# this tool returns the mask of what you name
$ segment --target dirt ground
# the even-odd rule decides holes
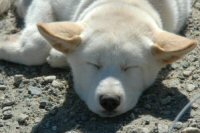
[[[199,46],[183,59],[163,69],[155,83],[142,95],[139,102],[135,108],[123,115],[113,118],[102,118],[92,113],[78,97],[75,93],[73,89],[72,77],[69,68],[65,70],[51,68],[46,64],[35,67],[29,67],[4,61],[0,61],[0,133],[83,133],[168,133],[168,130],[176,116],[187,103],[200,94],[200,48]],[[200,100],[194,103],[191,108],[187,110],[183,117],[176,123],[173,132],[178,133],[189,127],[200,129]],[[21,22],[15,16],[12,9],[9,12],[0,17],[0,38],[4,39],[10,35],[19,32],[21,29]],[[182,34],[190,38],[196,39],[200,43],[200,0],[198,0],[193,6],[193,10],[191,18],[189,19],[186,27]]]

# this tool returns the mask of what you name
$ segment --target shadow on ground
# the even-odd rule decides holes
[[[33,128],[32,133],[65,133],[76,130],[86,133],[115,133],[121,129],[124,126],[128,124],[134,120],[131,114],[135,114],[137,120],[141,115],[150,115],[154,117],[168,120],[173,121],[174,119],[180,111],[189,101],[186,96],[179,92],[176,87],[170,88],[164,86],[161,82],[164,77],[169,73],[170,66],[162,71],[158,79],[141,97],[138,104],[134,109],[123,115],[113,118],[101,118],[88,110],[86,106],[78,97],[72,89],[66,93],[66,98],[64,103],[59,107],[54,108],[53,110],[49,111],[49,113],[45,115],[41,122],[39,123]],[[186,121],[190,116],[190,109],[184,116],[180,121]]]
[[[173,121],[174,119],[180,111],[189,101],[186,96],[179,92],[175,86],[172,88],[168,88],[161,83],[172,69],[169,65],[166,69],[162,70],[158,77],[156,81],[141,97],[136,107],[127,113],[123,115],[113,118],[102,118],[96,115],[89,111],[84,103],[80,100],[76,94],[73,89],[69,89],[66,93],[64,104],[49,111],[37,125],[32,129],[32,133],[67,133],[68,131],[77,130],[86,133],[115,133],[120,130],[123,126],[127,125],[136,119],[138,119],[143,115],[150,115],[154,117],[168,120]],[[0,70],[3,69],[4,74],[8,76],[12,76],[18,74],[23,74],[25,78],[31,79],[40,76],[56,74],[58,79],[65,79],[69,81],[70,88],[74,88],[73,87],[71,79],[73,78],[65,75],[70,75],[69,69],[65,70],[57,69],[53,69],[46,65],[39,66],[35,67],[29,67],[1,61],[0,64]],[[189,109],[181,120],[182,121],[186,121],[190,116],[190,111]],[[135,119],[132,116],[133,113],[135,115]]]

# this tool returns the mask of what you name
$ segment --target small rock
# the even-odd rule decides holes
[[[134,113],[130,113],[132,114],[130,116],[133,121],[136,117]]]
[[[150,124],[150,120],[145,120],[144,123],[145,125],[149,125]]]
[[[180,64],[175,63],[174,63],[170,66],[174,69],[181,67],[178,65]]]
[[[65,85],[64,84],[58,81],[55,80],[52,82],[52,86],[57,88],[61,88]]]
[[[20,114],[17,119],[17,120],[20,125],[25,124],[29,117],[28,115],[24,114]]]
[[[145,104],[144,107],[149,110],[153,107],[149,104]]]
[[[168,126],[167,125],[163,125],[159,124],[157,125],[158,131],[158,133],[168,133]]]
[[[46,100],[41,100],[40,102],[40,106],[38,106],[42,109],[44,109],[48,103],[48,101]]]
[[[39,123],[41,120],[41,118],[40,117],[36,117],[34,121],[35,123]]]
[[[184,72],[183,70],[183,76],[187,77],[191,75],[192,73],[193,72],[189,70],[185,70]]]
[[[161,100],[161,104],[164,105],[165,105],[171,102],[172,98],[171,96],[167,96],[167,97]]]
[[[3,102],[3,107],[10,106],[14,105],[15,103],[15,101],[13,99],[12,101],[7,99]]]
[[[198,125],[196,120],[194,119],[190,119],[188,120],[189,122],[189,127],[197,127],[197,125]]]
[[[30,94],[33,95],[41,95],[42,93],[42,92],[41,88],[31,86],[30,85],[28,89]]]
[[[28,84],[29,83],[29,79],[24,79],[23,82],[24,84]]]
[[[4,125],[2,120],[0,120],[0,127],[3,127]]]
[[[14,75],[14,81],[17,82],[21,82],[23,78],[23,75]]]
[[[189,128],[185,128],[182,132],[183,133],[200,133],[200,130],[197,128],[191,127],[187,127]]]
[[[44,77],[44,81],[46,82],[50,82],[50,83],[54,81],[55,79],[56,81],[56,76],[46,76],[48,77]]]
[[[4,85],[4,81],[2,80],[0,80],[0,85]]]
[[[193,92],[191,91],[195,90],[196,86],[192,84],[188,84],[187,87],[187,91],[189,92]]]
[[[5,95],[1,93],[0,94],[0,101],[4,101],[5,99]]]
[[[3,112],[7,111],[11,111],[12,109],[12,107],[11,106],[7,106],[3,108],[2,111]]]
[[[194,74],[193,76],[192,74],[192,79],[195,80],[197,80],[199,78],[199,74]]]
[[[199,106],[198,105],[198,104],[194,103],[192,106],[192,109],[196,110],[196,108],[197,110]]]
[[[182,63],[183,68],[188,68],[190,64],[188,63],[190,62],[184,61]]]
[[[7,111],[3,112],[3,119],[6,120],[12,118],[12,116],[13,116],[11,111]]]
[[[181,122],[177,122],[174,126],[174,128],[179,130],[180,129],[183,127],[183,123]]]
[[[58,130],[57,129],[57,126],[53,126],[52,129],[54,131]]]
[[[22,82],[23,76],[23,75],[15,75],[14,78],[14,85],[16,86],[20,86],[18,85]]]
[[[190,127],[197,127],[198,125],[199,124],[195,121],[194,120],[191,124],[190,122]]]
[[[126,132],[129,133],[149,133],[150,132],[149,129],[145,128],[136,128],[138,129],[135,128],[127,127]]]
[[[0,91],[3,91],[7,89],[7,86],[3,85],[0,85]]]

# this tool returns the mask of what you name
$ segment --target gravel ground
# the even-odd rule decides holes
[[[50,68],[47,64],[35,67],[31,67],[0,61],[0,133],[82,133],[167,133],[170,126],[177,115],[185,105],[199,94],[200,96],[200,58],[198,53],[200,53],[200,48],[198,47],[183,59],[170,66],[167,66],[159,75],[157,80],[142,96],[137,106],[127,113],[115,118],[101,118],[89,111],[84,103],[78,98],[73,89],[72,79],[70,71],[70,68],[63,70]],[[192,133],[191,131],[197,131],[195,133],[200,133],[200,100],[195,102],[192,106],[176,124],[173,130],[174,133],[184,132],[185,133]],[[186,29],[183,31],[183,35],[200,41],[200,0],[198,0],[194,6],[192,16],[189,20]],[[16,28],[16,19],[11,9],[11,11],[0,17],[0,37],[5,38],[11,34],[14,34],[20,31],[20,27]]]

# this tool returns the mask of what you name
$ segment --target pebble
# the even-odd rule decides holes
[[[7,89],[7,86],[3,85],[0,85],[0,91],[3,91]]]
[[[2,80],[0,80],[0,85],[4,85],[4,81]]]
[[[6,99],[3,103],[3,107],[7,106],[11,106],[15,104],[15,101],[14,100],[10,100]]]
[[[189,92],[193,92],[191,91],[195,90],[196,86],[192,84],[188,84],[187,87],[187,91]]]
[[[149,133],[150,132],[149,129],[145,128],[135,128],[127,127],[126,131],[127,130],[126,132],[129,133]]]
[[[150,120],[145,120],[144,123],[145,125],[149,125],[150,124]]]
[[[23,76],[24,75],[15,75],[14,78],[14,85],[17,86],[22,82]]]
[[[28,89],[30,94],[33,95],[41,95],[42,93],[42,92],[41,88],[31,86],[30,85]]]
[[[44,109],[48,103],[48,101],[46,100],[41,100],[40,103],[39,107],[42,109]]]
[[[57,129],[57,126],[53,126],[52,129],[54,131],[58,130]]]
[[[65,85],[64,84],[58,81],[55,80],[52,82],[52,86],[57,88],[61,88]]]
[[[0,127],[1,127],[5,126],[2,124],[4,123],[0,121]]]
[[[187,70],[183,71],[183,76],[187,77],[191,75],[192,73],[192,71],[190,70]]]
[[[188,127],[186,128],[181,132],[184,133],[200,133],[200,130],[197,128],[192,127]]]
[[[165,105],[171,102],[172,98],[171,96],[167,96],[167,97],[161,100],[161,104],[164,105]]]
[[[132,120],[136,119],[136,117],[134,113],[130,113],[132,114],[130,116]]]
[[[21,124],[25,124],[29,117],[28,115],[24,114],[20,114],[17,119],[18,123]]]
[[[7,111],[11,111],[12,109],[12,107],[11,106],[7,106],[3,108],[2,111],[3,112]]]
[[[199,79],[200,78],[198,74],[194,74],[193,76],[192,74],[192,79],[195,80]]]
[[[36,117],[34,121],[35,123],[39,123],[41,120],[41,118],[40,117]]]
[[[170,66],[174,69],[181,67],[178,65],[180,64],[175,63],[174,63]]]
[[[174,128],[179,130],[180,129],[183,127],[183,123],[181,122],[177,122],[174,126]]]
[[[157,125],[158,131],[158,133],[168,133],[168,129],[169,130],[167,125],[159,124]]]
[[[44,81],[49,82],[54,82],[52,81],[56,80],[56,76],[46,76],[48,77],[44,77]]]
[[[192,127],[197,127],[198,125],[197,121],[193,120],[195,121],[193,121],[189,124],[191,128]]]
[[[3,113],[3,118],[4,120],[12,118],[13,115],[11,111],[6,111],[4,112]]]
[[[1,93],[0,94],[0,101],[6,100],[5,99],[5,95]]]
[[[195,110],[198,109],[199,105],[195,103],[193,103],[192,108],[193,109]]]
[[[145,104],[144,107],[149,110],[153,107],[149,104]]]
[[[188,120],[189,122],[189,127],[197,127],[198,124],[196,120],[194,119],[190,119]]]
[[[188,68],[190,66],[189,62],[185,61],[182,61],[182,67],[184,68]]]

